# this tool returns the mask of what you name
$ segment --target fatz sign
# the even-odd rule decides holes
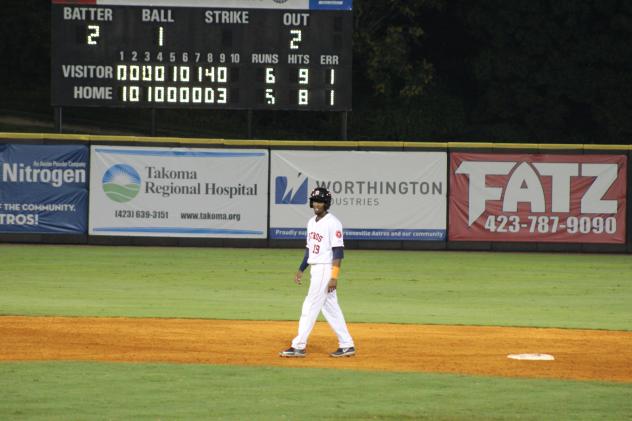
[[[450,219],[449,240],[454,241],[507,241],[550,242],[614,243],[625,243],[626,188],[627,160],[625,155],[561,155],[452,153],[450,171],[451,186],[449,215]]]

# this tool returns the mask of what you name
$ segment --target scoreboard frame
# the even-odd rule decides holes
[[[352,0],[52,0],[51,69],[51,105],[56,108],[67,107],[108,107],[160,109],[167,108],[268,110],[351,111],[352,31]]]

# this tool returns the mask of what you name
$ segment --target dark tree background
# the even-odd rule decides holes
[[[368,1],[356,0],[354,6],[354,108],[349,117],[349,138],[357,140],[442,140],[622,144],[629,144],[632,136],[632,2],[625,0],[488,0],[482,1],[452,0],[402,0]],[[49,90],[50,0],[4,0],[0,20],[1,93],[1,115],[37,115],[50,120]],[[284,112],[255,112],[255,136],[261,138],[294,139],[336,139],[339,135],[339,116],[333,113]],[[217,137],[244,137],[245,113],[232,111],[198,112],[171,110],[160,112],[160,134],[199,135]],[[111,127],[132,131],[147,131],[148,112],[111,109],[65,109],[65,121],[84,125],[94,130]]]

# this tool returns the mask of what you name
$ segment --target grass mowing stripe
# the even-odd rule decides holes
[[[406,373],[362,372],[318,369],[294,369],[196,365],[87,363],[0,363],[0,387],[3,391],[3,398],[0,402],[0,419],[159,419],[364,419],[501,420],[512,419],[541,420],[545,419],[560,420],[626,419],[632,412],[632,385],[588,382],[552,381]]]
[[[632,259],[625,255],[452,252],[381,251],[347,250],[340,281],[340,299],[347,319],[352,322],[373,322],[555,327],[632,330]],[[292,277],[302,257],[302,250],[262,249],[9,245],[0,245],[4,273],[0,280],[0,314],[33,315],[164,317],[270,320],[297,320],[306,288],[293,285]]]

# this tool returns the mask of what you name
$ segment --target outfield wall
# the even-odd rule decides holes
[[[632,171],[628,162],[632,154],[632,146],[434,142],[273,141],[0,133],[0,241],[10,242],[143,245],[259,247],[300,247],[304,244],[305,224],[311,213],[307,201],[309,191],[318,186],[326,186],[334,195],[332,210],[344,223],[347,248],[401,249],[632,252],[631,201]]]

